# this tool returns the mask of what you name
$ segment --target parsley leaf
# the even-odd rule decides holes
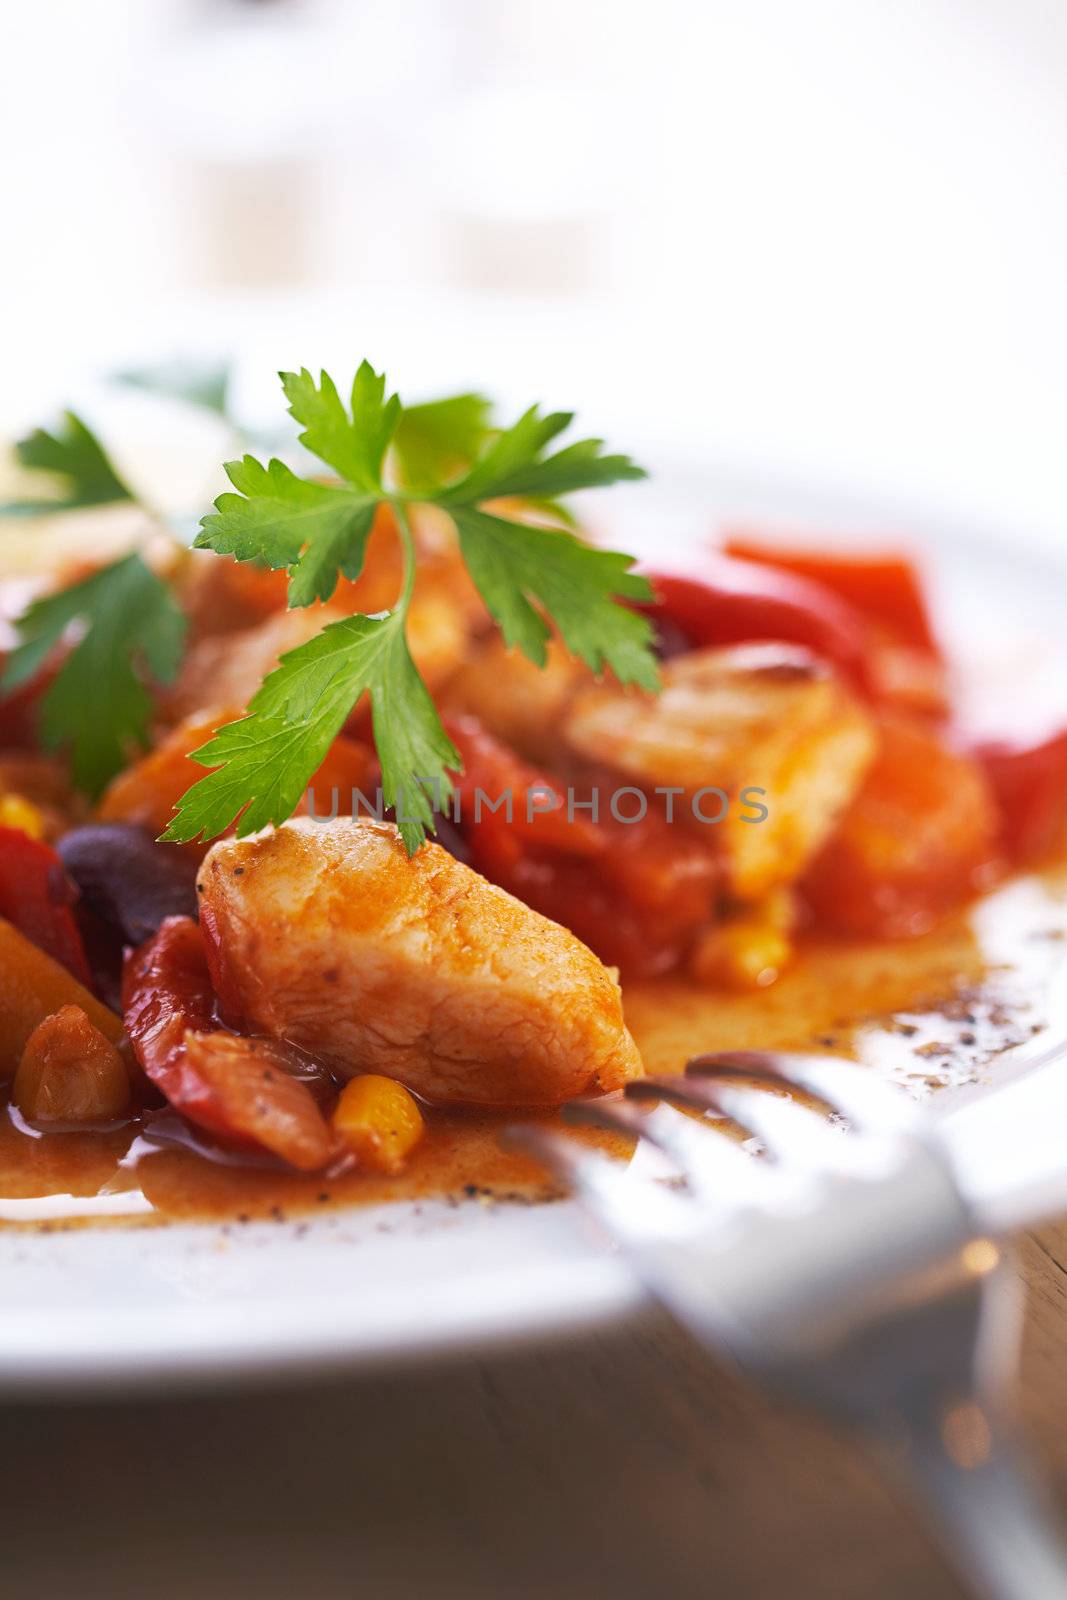
[[[147,730],[152,704],[145,679],[170,682],[178,669],[186,622],[166,584],[134,552],[100,569],[81,582],[32,602],[15,624],[21,641],[7,660],[0,689],[11,690],[31,678],[74,623],[85,630],[61,666],[42,703],[42,738],[49,747],[69,746],[75,782],[94,797],[127,762],[133,748],[148,746]]]
[[[545,614],[555,622],[567,647],[598,673],[607,665],[622,682],[635,682],[650,690],[659,685],[652,649],[652,627],[646,618],[616,603],[616,598],[649,599],[652,592],[647,580],[631,572],[633,558],[592,547],[569,531],[535,526],[479,509],[478,501],[518,496],[559,518],[556,495],[646,475],[628,456],[603,454],[600,439],[581,440],[546,457],[543,452],[572,422],[572,413],[543,414],[534,405],[509,429],[501,432],[464,476],[434,498],[455,520],[466,565],[508,644],[518,646],[536,665],[543,666],[550,631]]]
[[[377,618],[356,615],[330,624],[311,640],[284,655],[253,698],[244,718],[223,727],[193,755],[201,765],[217,768],[188,789],[162,839],[181,842],[220,835],[239,816],[237,831],[240,837],[290,816],[361,694],[370,692],[375,741],[381,763],[383,799],[397,808],[399,830],[410,853],[419,847],[432,823],[433,805],[441,805],[452,791],[446,769],[458,770],[460,761],[407,649],[401,611]]]
[[[491,401],[479,393],[463,393],[437,400],[403,407],[393,440],[393,452],[400,481],[406,490],[432,490],[467,469],[483,448],[490,432]]]
[[[317,387],[309,371],[279,374],[292,416],[303,428],[299,442],[355,486],[381,494],[382,462],[400,417],[401,403],[397,394],[385,399],[385,374],[378,375],[365,360],[358,369],[352,386],[349,416],[331,378],[323,371]]]
[[[648,581],[631,572],[633,557],[591,547],[569,532],[518,523],[474,509],[456,507],[453,512],[466,565],[510,647],[515,644],[538,666],[544,666],[550,630],[542,612],[531,603],[532,596],[555,622],[568,649],[599,672],[607,665],[622,682],[635,682],[653,691],[659,682],[650,648],[651,625],[645,616],[615,603],[615,595],[644,600],[652,596]]]
[[[237,493],[218,497],[215,512],[204,517],[193,545],[290,571],[289,606],[300,607],[331,598],[340,575],[355,580],[361,572],[376,506],[384,494],[381,479],[383,461],[401,410],[398,395],[385,399],[385,380],[364,361],[353,382],[349,415],[330,376],[323,371],[317,384],[308,370],[280,375],[292,416],[304,427],[299,441],[348,481],[342,487],[301,478],[276,457],[265,466],[250,454],[224,468]]]
[[[0,507],[0,515],[11,516],[39,515],[112,503],[135,500],[135,496],[119,476],[96,435],[75,412],[67,410],[53,433],[39,428],[16,446],[17,460],[27,469],[46,472],[55,476],[59,492],[55,498],[9,502]]]
[[[289,603],[292,608],[331,598],[340,575],[354,579],[360,575],[378,496],[303,479],[277,458],[264,465],[248,454],[241,461],[228,463],[225,470],[237,493],[224,493],[215,501],[216,511],[204,517],[193,546],[290,571]]]
[[[573,422],[573,413],[553,413],[543,416],[537,406],[531,407],[512,427],[501,432],[463,478],[435,498],[446,507],[472,504],[488,498],[519,497],[550,498],[580,489],[607,485],[624,479],[643,479],[647,474],[626,455],[601,455],[602,440],[592,439],[579,441],[546,458],[542,451]]]

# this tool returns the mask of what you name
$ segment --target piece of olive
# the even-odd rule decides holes
[[[198,864],[190,854],[175,846],[159,844],[148,830],[129,823],[91,823],[68,832],[56,846],[67,872],[77,886],[88,911],[102,923],[119,934],[125,942],[137,945],[155,933],[163,919],[172,915],[197,916],[196,877]]]

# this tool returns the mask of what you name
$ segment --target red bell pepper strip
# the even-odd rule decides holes
[[[56,852],[49,846],[16,829],[0,827],[0,916],[11,922],[33,943],[62,965],[84,986],[91,989],[91,979],[82,937],[72,910],[77,894]]]
[[[189,917],[177,916],[166,918],[155,935],[127,956],[123,977],[123,1010],[126,1029],[137,1057],[147,1076],[177,1109],[204,1128],[224,1137],[230,1132],[223,1111],[209,1087],[188,1065],[184,1044],[187,1031],[207,1032],[217,1028],[216,999],[208,969],[202,937],[196,923]]]
[[[796,575],[830,591],[866,618],[886,628],[900,642],[939,656],[940,650],[932,629],[921,582],[913,564],[906,557],[894,554],[853,554],[778,546],[746,533],[729,537],[724,547],[729,555]]]
[[[722,886],[722,862],[707,844],[668,822],[651,802],[642,820],[625,824],[612,817],[609,799],[614,783],[602,789],[599,821],[564,800],[567,780],[543,774],[501,744],[472,717],[449,719],[447,729],[463,758],[464,771],[457,785],[461,802],[460,826],[472,864],[484,875],[544,915],[567,926],[608,964],[619,966],[627,978],[653,977],[677,966],[697,930],[711,921]],[[479,787],[491,801],[512,794],[512,817],[484,805],[476,821],[475,792]],[[527,813],[526,795],[543,787],[554,790],[556,802]],[[580,803],[588,794],[570,797]]]
[[[123,980],[124,1021],[129,1040],[146,1075],[176,1110],[229,1146],[274,1154],[300,1170],[315,1170],[327,1164],[337,1152],[337,1143],[307,1084],[286,1072],[279,1050],[267,1041],[248,1039],[221,1028],[202,935],[191,917],[167,917],[155,935],[127,957]]]
[[[995,796],[1000,814],[1002,843],[1007,854],[1015,863],[1025,864],[1037,861],[1050,852],[1067,823],[1067,729],[1038,744],[1026,747],[1013,746],[1004,741],[990,741],[979,745],[974,753],[984,769]]]
[[[803,646],[832,664],[866,693],[872,689],[865,624],[846,602],[807,579],[766,566],[714,553],[702,555],[698,569],[687,573],[646,572],[656,594],[656,601],[638,607],[654,621],[661,615],[682,631],[693,649],[758,641],[778,641]]]
[[[583,858],[601,855],[608,847],[603,833],[585,813],[572,807],[568,816],[561,780],[540,773],[492,736],[471,716],[446,719],[446,728],[462,759],[464,769],[454,782],[459,804],[459,823],[465,838],[478,841],[475,858],[502,868],[529,854],[550,852],[565,856]]]

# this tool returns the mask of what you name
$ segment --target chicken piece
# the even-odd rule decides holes
[[[726,854],[733,893],[743,900],[758,898],[776,885],[793,881],[822,845],[861,784],[876,748],[870,717],[828,667],[803,650],[778,644],[733,646],[690,653],[664,664],[660,696],[593,683],[577,693],[562,724],[562,738],[575,754],[616,771],[646,789],[672,786],[685,792],[674,808],[677,816],[698,827],[692,803],[702,789],[722,790],[731,802],[721,821],[712,823],[723,807],[714,795],[699,800],[700,811]],[[765,791],[745,800],[750,790]]]
[[[579,686],[593,683],[591,671],[581,660],[569,654],[558,639],[549,642],[545,667],[540,669],[519,651],[507,647],[499,635],[493,634],[470,655],[451,681],[444,699],[445,710],[454,714],[474,714],[488,732],[529,761],[550,764],[558,749],[560,721]]]
[[[236,1026],[292,1043],[345,1075],[383,1073],[432,1101],[489,1105],[554,1105],[589,1091],[613,1089],[642,1072],[638,1051],[623,1021],[620,992],[614,976],[569,932],[535,912],[430,842],[410,860],[392,824],[344,818],[322,825],[303,818],[244,840],[222,840],[212,848],[200,871],[201,925],[225,1017]]]

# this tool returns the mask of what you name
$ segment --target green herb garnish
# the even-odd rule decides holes
[[[94,798],[128,761],[132,749],[147,747],[151,703],[147,681],[170,682],[178,670],[186,622],[167,584],[134,552],[99,569],[83,580],[32,602],[14,622],[20,643],[9,655],[0,678],[0,693],[11,691],[30,680],[71,629],[80,634],[41,700],[41,737],[49,748],[68,747],[75,784]],[[0,505],[0,515],[41,515],[120,503],[138,504],[138,498],[119,475],[98,437],[76,413],[67,410],[53,432],[40,428],[16,446],[17,458],[25,468],[51,473],[56,483],[56,498]]]
[[[387,395],[385,378],[364,362],[355,376],[347,407],[328,374],[282,373],[282,384],[303,445],[339,477],[337,483],[301,477],[280,461],[246,457],[226,468],[235,492],[218,497],[215,513],[204,518],[196,546],[288,571],[291,607],[329,599],[340,577],[359,577],[376,509],[391,505],[405,556],[405,587],[394,609],[380,617],[355,617],[327,625],[318,637],[287,654],[251,702],[246,717],[221,729],[194,759],[215,769],[188,790],[163,838],[180,841],[218,836],[239,817],[239,834],[288,818],[359,696],[369,691],[384,797],[397,808],[400,830],[410,853],[433,827],[433,809],[446,803],[459,760],[409,653],[404,633],[418,557],[406,510],[411,503],[435,504],[453,517],[468,570],[507,640],[541,665],[553,622],[569,649],[593,667],[653,690],[658,682],[648,621],[618,599],[647,599],[650,586],[631,571],[632,557],[593,548],[561,528],[534,527],[487,503],[504,499],[552,501],[560,494],[646,475],[628,456],[603,454],[601,440],[585,440],[548,453],[573,416],[531,408],[510,429],[488,432],[483,401],[468,395],[406,413],[397,394]],[[398,457],[397,485],[387,482],[384,467],[391,448]]]
[[[17,621],[21,644],[9,655],[0,684],[4,690],[14,689],[32,677],[74,623],[82,626],[82,635],[63,662],[42,703],[41,735],[48,747],[69,746],[75,783],[94,797],[128,761],[131,747],[148,746],[147,731],[152,703],[144,680],[171,681],[179,666],[186,622],[167,585],[133,552],[93,573],[82,581],[32,602]]]
[[[441,399],[403,407],[393,436],[391,448],[401,485],[408,490],[429,489],[431,493],[440,483],[456,476],[479,455],[490,435],[492,405],[488,398],[476,393],[465,393]]]
[[[20,464],[27,469],[52,474],[58,491],[54,498],[12,501],[0,504],[0,516],[28,517],[135,500],[135,496],[120,477],[95,434],[77,414],[67,410],[53,432],[39,428],[15,446],[15,454]]]

